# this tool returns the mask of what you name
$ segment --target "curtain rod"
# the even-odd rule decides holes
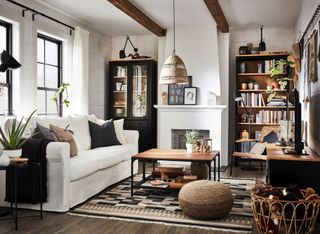
[[[75,30],[75,28],[54,18],[47,15],[43,13],[19,3],[12,0],[6,0],[9,2],[16,5],[22,7],[20,8],[25,8],[22,11],[22,15],[24,18],[25,14],[24,15],[25,11],[31,11],[32,13],[32,19],[34,22],[35,18],[35,15],[40,15],[57,23],[69,28],[70,30],[70,35],[72,35],[72,30]]]
[[[300,43],[303,45],[305,41],[305,37],[309,34],[310,29],[314,28],[316,21],[319,18],[320,14],[319,16],[320,8],[320,4],[319,4],[316,9],[307,26],[303,34],[300,39]]]

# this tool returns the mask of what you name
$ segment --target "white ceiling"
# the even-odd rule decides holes
[[[219,0],[220,5],[230,26],[237,28],[255,28],[259,25],[263,25],[266,27],[294,27],[297,20],[302,2],[302,0]]]
[[[38,2],[58,10],[63,13],[80,21],[87,26],[96,30],[108,36],[140,35],[152,33],[146,29],[110,3],[106,0],[35,0]],[[293,27],[298,17],[300,7],[302,0],[218,0],[230,26],[238,28],[253,28],[261,24],[267,27]],[[176,0],[176,24],[178,27],[183,26],[199,26],[212,25],[214,21],[203,0]],[[164,28],[172,28],[172,0],[131,0],[134,4]]]

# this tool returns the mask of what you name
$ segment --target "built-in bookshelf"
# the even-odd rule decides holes
[[[264,126],[276,127],[279,126],[279,121],[287,119],[286,104],[286,90],[282,90],[277,86],[277,82],[270,74],[269,69],[274,66],[276,61],[282,59],[286,60],[289,54],[285,53],[280,53],[276,54],[270,54],[240,55],[236,56],[236,66],[235,85],[236,97],[242,97],[242,101],[236,102],[235,109],[235,138],[231,144],[240,143],[240,147],[243,148],[241,145],[245,142],[250,144],[255,141]],[[292,104],[292,100],[289,99],[289,110],[288,114],[291,120],[294,122],[294,112],[295,108]],[[241,139],[241,134],[244,130],[249,132],[249,140]],[[276,98],[269,102],[268,101],[268,97],[271,91],[276,91]],[[245,118],[247,112],[250,112],[250,117]],[[286,75],[285,69],[281,75]]]

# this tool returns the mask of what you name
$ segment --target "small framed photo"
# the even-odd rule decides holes
[[[192,76],[188,76],[188,84],[169,84],[168,87],[168,105],[183,105],[184,103],[183,98],[184,100],[184,94],[183,92],[185,87],[191,87],[192,85]]]
[[[184,105],[196,105],[197,101],[197,88],[195,87],[185,87],[184,90]]]
[[[123,84],[121,87],[121,91],[127,91],[127,85]]]

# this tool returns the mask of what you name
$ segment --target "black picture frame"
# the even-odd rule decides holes
[[[184,90],[184,105],[196,105],[197,103],[197,87],[185,87]]]
[[[188,76],[188,84],[169,84],[168,87],[168,105],[183,105],[184,103],[184,88],[187,87],[191,87],[192,85],[192,76]]]

